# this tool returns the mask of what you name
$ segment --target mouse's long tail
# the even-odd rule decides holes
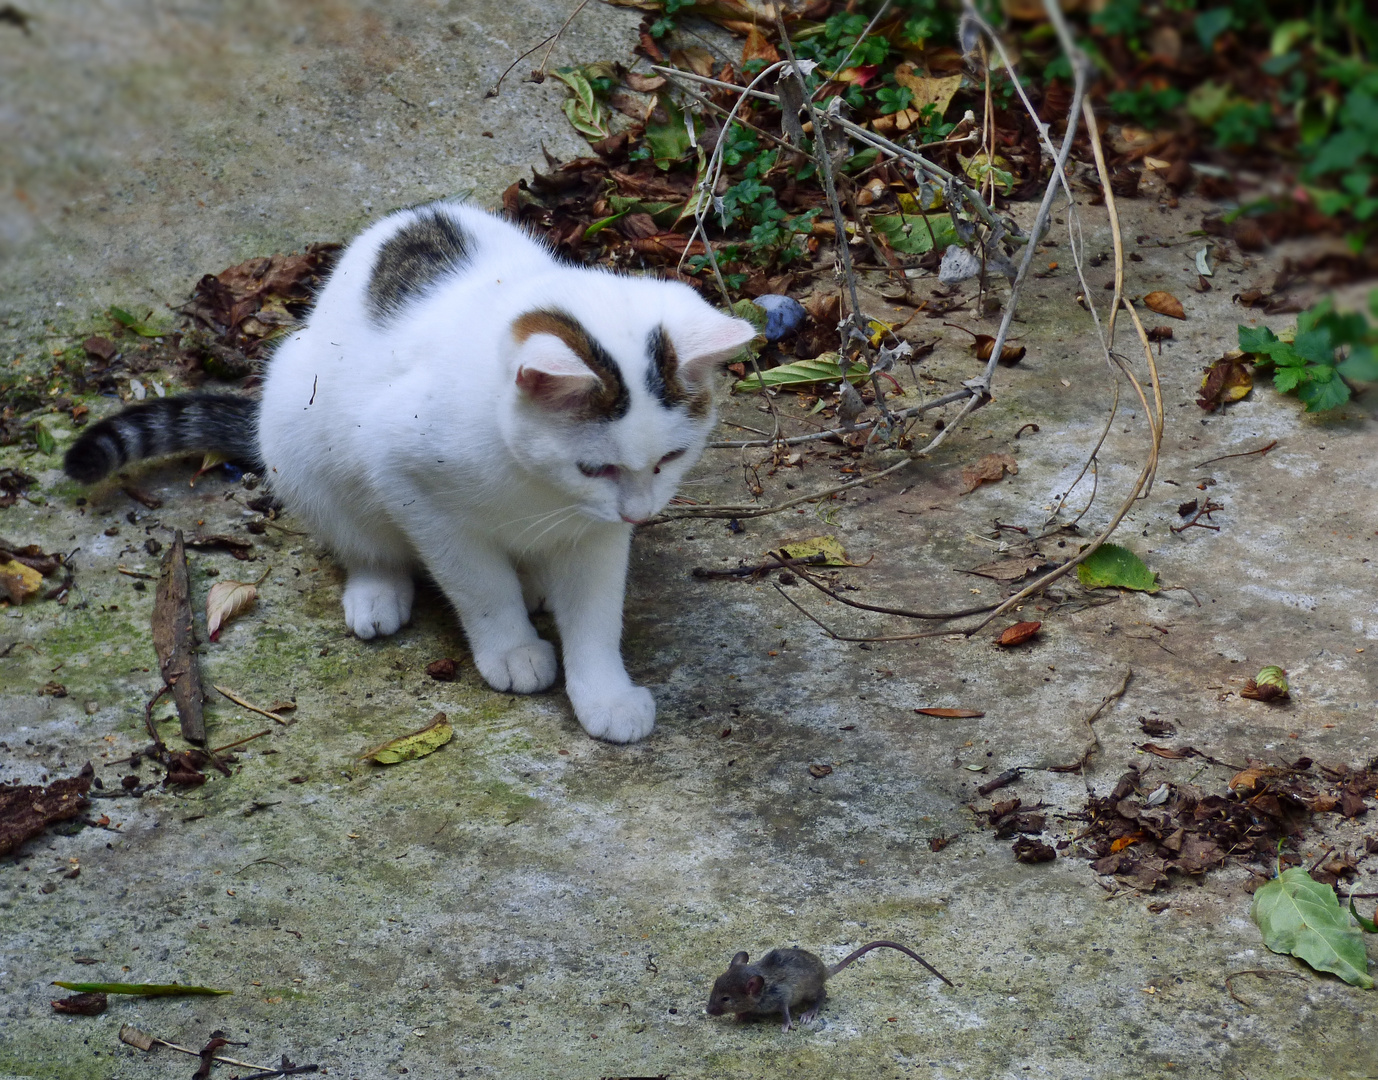
[[[829,977],[835,975],[854,961],[869,952],[880,947],[888,947],[902,952],[918,962],[949,986],[955,986],[952,982],[933,967],[919,955],[903,945],[889,941],[874,941],[858,948],[842,960],[828,968]]]
[[[95,482],[130,461],[185,451],[214,451],[262,471],[257,438],[258,400],[228,394],[192,393],[136,404],[89,427],[66,452],[63,466],[70,477],[85,483]]]

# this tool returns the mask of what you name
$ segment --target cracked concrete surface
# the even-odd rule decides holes
[[[1323,420],[1263,387],[1222,417],[1192,404],[1202,366],[1234,342],[1233,292],[1268,277],[1268,258],[1222,263],[1213,293],[1191,293],[1193,247],[1180,243],[1206,207],[1189,200],[1169,215],[1146,200],[1124,206],[1126,236],[1147,235],[1128,288],[1173,290],[1189,309],[1161,356],[1167,423],[1158,482],[1116,534],[1177,590],[1089,607],[1074,584],[1020,612],[1045,624],[1030,647],[1000,652],[989,637],[860,644],[831,640],[789,606],[771,582],[696,581],[689,568],[752,561],[787,539],[831,531],[868,567],[840,573],[861,601],[945,611],[999,594],[995,582],[955,572],[992,558],[991,519],[1035,528],[1071,482],[1103,425],[1109,389],[1066,268],[1034,283],[1017,327],[1030,355],[932,459],[828,505],[744,522],[678,521],[644,530],[635,542],[625,632],[629,668],[659,699],[658,731],[629,749],[589,742],[560,694],[515,698],[485,689],[440,598],[423,590],[415,622],[393,640],[363,643],[343,633],[339,572],[310,538],[275,529],[254,537],[253,563],[206,551],[192,559],[192,590],[271,569],[258,606],[203,651],[204,678],[257,703],[295,697],[294,723],[282,729],[218,697],[206,707],[216,745],[271,727],[203,788],[94,802],[111,827],[52,830],[0,865],[0,1076],[135,1080],[190,1075],[192,1059],[120,1045],[125,1022],[190,1047],[223,1028],[244,1061],[314,1061],[338,1077],[850,1076],[867,1077],[1362,1077],[1378,1072],[1370,996],[1266,951],[1248,915],[1247,872],[1233,867],[1151,897],[1106,887],[1069,849],[1052,865],[1023,866],[972,817],[976,786],[1004,768],[1075,761],[1087,739],[1083,717],[1133,669],[1128,692],[1101,715],[1086,777],[1034,771],[1000,794],[1049,803],[1049,842],[1073,837],[1087,786],[1104,794],[1131,762],[1154,781],[1188,782],[1201,764],[1146,757],[1137,717],[1156,714],[1220,760],[1369,761],[1378,688],[1378,513],[1371,395]],[[344,237],[392,206],[467,190],[486,203],[542,155],[580,153],[553,87],[510,82],[496,100],[480,95],[511,57],[564,20],[544,3],[127,3],[43,5],[28,34],[0,25],[5,81],[2,331],[10,372],[45,371],[48,352],[91,330],[108,304],[167,312],[201,276],[249,257]],[[38,475],[43,502],[0,510],[0,536],[78,554],[74,598],[0,612],[0,780],[69,775],[89,758],[110,791],[126,769],[110,764],[144,745],[143,704],[158,684],[148,627],[153,591],[118,570],[157,571],[141,544],[174,528],[238,531],[249,517],[241,487],[210,477],[189,488],[185,461],[138,471],[137,484],[165,501],[149,511],[109,484],[85,492],[61,478],[57,459],[11,445],[0,460]],[[701,1011],[708,986],[734,951],[798,943],[833,960],[876,936],[908,942],[959,985],[950,990],[897,954],[875,953],[838,976],[816,1027],[782,1035],[777,1025],[710,1021]],[[765,451],[709,454],[686,492],[699,501],[741,503],[743,464],[760,466],[768,502],[838,481],[850,455],[769,473]],[[201,983],[235,990],[222,998],[117,999],[96,1019],[54,1015],[52,978]],[[1147,434],[1138,403],[1127,398],[1100,458],[1099,493],[1081,535],[1103,525],[1139,470]],[[556,60],[629,59],[635,13],[592,5],[567,33]],[[433,757],[387,769],[360,767],[360,749],[421,725],[441,709],[455,722],[456,739]],[[845,608],[799,585],[781,588],[842,635],[904,634],[915,624]],[[1266,662],[1290,669],[1294,701],[1279,709],[1239,699],[1237,689]],[[920,366],[935,394],[976,373],[955,334]],[[997,449],[1018,458],[1019,474],[961,497],[960,466]],[[1178,502],[1210,495],[1221,532],[1170,533]],[[1302,853],[1358,844],[1365,827],[1320,815]],[[457,682],[430,681],[423,667],[442,655],[463,659]],[[761,427],[755,400],[737,399],[724,419]],[[925,718],[924,705],[984,710],[982,719]],[[1109,248],[1095,208],[1085,207],[1093,251]],[[1272,453],[1195,467],[1276,440]],[[1221,789],[1229,773],[1213,767],[1194,781]],[[1374,890],[1370,859],[1356,887]]]

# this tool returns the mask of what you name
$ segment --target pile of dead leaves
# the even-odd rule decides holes
[[[217,273],[204,275],[196,286],[191,300],[180,310],[205,332],[183,334],[182,347],[198,357],[208,373],[219,378],[240,378],[252,372],[252,362],[261,357],[265,346],[301,320],[313,302],[314,295],[332,266],[340,244],[313,244],[299,254],[255,258]]]
[[[57,599],[64,602],[72,581],[71,570],[61,554],[43,552],[37,544],[19,545],[0,537],[0,600],[17,606],[42,593],[44,599]],[[61,569],[67,571],[62,580],[44,591],[44,578],[55,577]]]
[[[1232,776],[1225,793],[1207,793],[1198,787],[1170,783],[1146,784],[1137,769],[1124,773],[1109,796],[1090,798],[1085,812],[1090,822],[1077,839],[1077,853],[1088,856],[1096,873],[1115,876],[1123,884],[1149,892],[1169,885],[1172,875],[1199,876],[1230,861],[1267,865],[1277,857],[1279,841],[1298,842],[1315,813],[1330,813],[1353,819],[1368,812],[1367,800],[1378,787],[1378,768],[1325,767],[1304,758],[1288,766],[1251,766]],[[1312,872],[1316,879],[1332,885],[1342,876],[1353,876],[1359,857],[1342,857]],[[1174,757],[1204,756],[1188,748],[1168,751]]]

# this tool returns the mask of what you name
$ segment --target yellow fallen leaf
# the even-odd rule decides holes
[[[0,599],[8,598],[11,603],[20,604],[36,593],[42,585],[42,575],[37,571],[12,559],[0,565]]]
[[[812,565],[840,567],[854,565],[848,560],[841,542],[836,537],[819,535],[785,545],[778,549],[788,559],[807,559],[817,556],[825,556],[823,560]]]
[[[393,764],[425,756],[440,748],[453,737],[453,728],[443,712],[436,714],[430,724],[409,734],[391,740],[358,755],[359,760],[369,759],[381,764]]]
[[[209,451],[204,453],[201,465],[189,480],[189,486],[193,487],[198,479],[207,472],[215,467],[228,461],[229,457],[218,452]]]

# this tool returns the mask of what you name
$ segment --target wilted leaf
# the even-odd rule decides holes
[[[1020,863],[1033,864],[1054,861],[1056,857],[1056,852],[1052,846],[1028,836],[1021,836],[1014,844],[1012,848],[1016,858]]]
[[[552,73],[570,88],[573,96],[564,102],[563,108],[568,118],[577,131],[592,139],[601,139],[609,136],[606,116],[587,77],[578,69],[561,69]]]
[[[672,164],[686,157],[692,148],[683,112],[667,95],[661,95],[656,112],[662,112],[668,117],[665,123],[646,123],[644,131],[645,145],[650,148],[654,163],[660,170],[668,170]]]
[[[108,1004],[107,996],[103,993],[84,993],[58,1000],[53,1000],[51,1004],[54,1011],[65,1014],[94,1016],[104,1012]]]
[[[1041,628],[1041,622],[1033,621],[1015,623],[1006,629],[997,640],[996,645],[1007,647],[1020,645],[1029,640]]]
[[[938,718],[981,718],[985,716],[985,712],[967,709],[938,707],[915,708],[916,713]]]
[[[1150,309],[1159,314],[1179,319],[1186,319],[1184,308],[1178,299],[1170,293],[1161,290],[1147,293],[1143,298],[1144,302]]]
[[[1265,666],[1255,679],[1250,679],[1241,691],[1241,697],[1262,701],[1285,700],[1289,698],[1289,685],[1286,678],[1287,672],[1278,666]]]
[[[823,560],[812,565],[838,567],[855,565],[847,559],[842,543],[836,537],[820,535],[785,545],[778,549],[786,558],[803,560],[818,556],[824,556]]]
[[[810,774],[816,778],[821,778],[831,774],[833,770],[832,766],[824,764],[811,764],[809,767]]]
[[[1240,360],[1228,357],[1224,357],[1214,362],[1206,371],[1201,384],[1201,393],[1196,402],[1202,408],[1213,411],[1222,404],[1242,400],[1253,388],[1253,376],[1249,366]]]
[[[741,56],[741,65],[744,69],[747,63],[754,60],[764,61],[767,66],[779,62],[780,54],[774,45],[753,25],[746,37]]]
[[[443,658],[427,664],[426,671],[427,675],[438,681],[452,681],[456,676],[458,665],[453,658]]]
[[[107,338],[93,335],[83,342],[83,349],[90,355],[108,363],[117,352],[115,345]]]
[[[1349,924],[1349,914],[1341,907],[1332,887],[1315,881],[1304,869],[1294,866],[1257,890],[1251,908],[1251,915],[1262,932],[1265,945],[1274,952],[1297,956],[1318,971],[1332,972],[1348,983],[1368,990],[1375,983],[1367,973],[1367,958],[1361,932]]]
[[[1152,593],[1158,591],[1155,572],[1150,571],[1140,559],[1129,550],[1117,544],[1107,543],[1102,545],[1087,559],[1077,566],[1078,581],[1091,588],[1115,587]]]
[[[1007,159],[999,155],[992,156],[985,151],[981,151],[968,158],[959,153],[957,157],[965,172],[978,187],[985,183],[988,176],[992,178],[997,185],[1002,186],[1005,195],[1011,195],[1016,187],[1011,164]]]
[[[995,337],[988,335],[974,335],[972,346],[977,358],[983,361],[988,361],[992,354],[995,342]],[[1027,351],[1025,346],[1002,345],[999,363],[1004,366],[1013,366],[1023,359]]]
[[[984,456],[972,465],[962,467],[962,476],[965,486],[960,494],[970,493],[983,483],[996,482],[1002,479],[1007,470],[1012,476],[1018,473],[1018,466],[1013,456],[1007,453],[991,453]]]
[[[428,755],[450,741],[453,736],[453,728],[443,712],[436,714],[430,724],[409,734],[391,740],[358,755],[359,760],[368,759],[381,764],[393,764],[415,759]]]
[[[10,560],[0,565],[0,599],[8,599],[11,604],[19,605],[38,592],[42,584],[42,573],[14,559]]]
[[[797,361],[763,371],[759,383],[754,373],[734,384],[734,390],[756,390],[762,384],[767,387],[796,388],[840,381],[842,374],[839,364],[840,358],[838,352],[826,352],[812,359]],[[848,368],[847,379],[854,384],[860,384],[868,380],[868,368],[862,363],[851,363]]]
[[[234,994],[232,990],[219,990],[206,987],[177,984],[78,983],[55,980],[52,984],[75,992],[86,993],[121,994],[139,996],[224,995]]]
[[[217,582],[209,591],[206,604],[208,636],[211,642],[216,642],[223,625],[250,607],[257,599],[257,586],[266,576],[267,572],[255,584],[230,580]]]
[[[1372,934],[1378,934],[1378,922],[1373,919],[1367,919],[1359,914],[1351,897],[1349,905],[1349,911],[1364,932]],[[1374,915],[1378,915],[1377,911]]]

